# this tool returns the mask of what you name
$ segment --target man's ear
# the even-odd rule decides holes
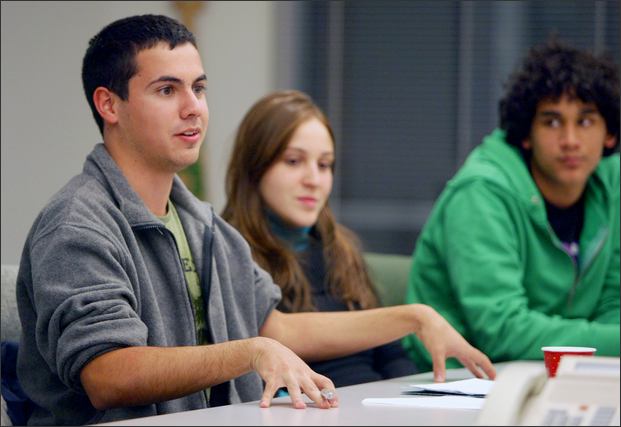
[[[607,136],[604,143],[604,147],[608,149],[613,149],[617,142],[617,137],[613,135],[607,134]]]
[[[529,138],[522,140],[522,148],[525,150],[530,150],[532,147],[531,143]]]
[[[118,122],[118,103],[120,99],[108,89],[104,87],[98,87],[93,94],[93,98],[94,104],[103,121],[108,123],[113,124]]]

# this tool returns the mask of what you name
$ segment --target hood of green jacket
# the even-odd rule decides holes
[[[455,190],[475,180],[484,180],[523,203],[526,208],[535,221],[542,226],[547,226],[547,218],[543,196],[536,185],[520,152],[517,148],[508,144],[505,139],[505,131],[497,129],[485,137],[482,144],[473,150],[464,165],[456,175],[447,185],[447,189]],[[588,182],[586,191],[589,196],[597,198],[601,205],[609,206],[615,200],[609,200],[611,194],[615,194],[614,189],[619,187],[619,154],[617,153],[602,159]],[[616,191],[616,199],[618,204],[619,195]],[[608,213],[601,212],[600,216]]]

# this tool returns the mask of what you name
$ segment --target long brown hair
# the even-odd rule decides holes
[[[265,214],[266,208],[259,192],[259,184],[266,171],[281,157],[298,126],[312,118],[316,118],[325,125],[334,143],[334,134],[327,118],[309,96],[299,91],[290,90],[273,92],[257,101],[247,113],[239,126],[226,176],[227,202],[221,216],[239,230],[251,246],[255,261],[272,275],[275,282],[282,288],[283,298],[280,305],[289,312],[316,310],[312,302],[310,285],[293,251],[272,233]],[[315,227],[321,238],[330,292],[343,300],[349,309],[377,307],[378,300],[361,253],[359,241],[351,231],[336,222],[327,202],[320,213]]]

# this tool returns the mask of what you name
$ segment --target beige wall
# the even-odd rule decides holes
[[[1,263],[18,263],[25,238],[36,216],[45,203],[69,178],[80,172],[85,156],[101,138],[82,91],[80,72],[82,58],[89,38],[111,21],[129,15],[146,13],[163,14],[179,18],[178,12],[169,1],[109,2],[1,2],[1,13]],[[234,132],[243,114],[255,100],[275,87],[275,45],[274,4],[270,2],[230,2],[208,1],[195,19],[194,28],[208,78],[208,95],[211,117],[203,158],[208,199],[219,212],[225,201],[223,177]]]

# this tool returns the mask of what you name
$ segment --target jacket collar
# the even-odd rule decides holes
[[[104,143],[98,143],[87,157],[84,165],[83,172],[97,179],[109,192],[119,208],[132,227],[153,225],[161,227],[161,222],[146,206],[140,197],[132,188],[124,175],[105,147]],[[206,204],[198,200],[187,188],[179,177],[175,176],[173,182],[170,198],[179,210],[185,211],[202,222],[211,225],[213,220],[212,209],[206,209]]]
[[[465,166],[456,177],[454,185],[474,179],[484,179],[492,182],[527,206],[528,211],[540,224],[547,224],[547,217],[544,198],[534,181],[529,171],[528,166],[517,148],[508,144],[505,139],[505,132],[497,128],[489,135],[485,137],[482,144],[474,150],[467,160]],[[605,198],[609,195],[606,189],[608,180],[603,176],[608,168],[603,165],[608,162],[612,160],[604,157],[590,178],[585,189],[587,198]],[[605,204],[610,201],[599,201]]]

